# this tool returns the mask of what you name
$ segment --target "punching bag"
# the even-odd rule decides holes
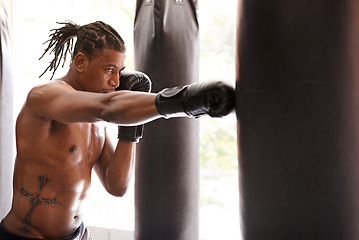
[[[9,210],[11,206],[12,186],[12,182],[13,164],[14,160],[13,155],[14,127],[12,112],[13,103],[12,96],[12,91],[11,60],[11,53],[10,34],[9,29],[10,25],[9,16],[9,8],[10,2],[2,0],[0,2],[0,48],[1,52],[0,59],[0,219],[2,219]]]
[[[143,137],[138,147],[135,175],[135,240],[153,239],[164,240],[191,240],[198,239],[199,171],[199,130],[198,121],[192,119],[179,118],[175,119],[160,119],[145,125]],[[196,2],[189,0],[177,0],[173,1],[161,0],[137,0],[134,30],[134,42],[135,64],[136,70],[144,72],[151,78],[153,85],[152,92],[158,92],[164,88],[190,84],[198,81],[199,57],[199,29],[196,12]]]
[[[358,61],[359,33],[358,3],[354,0],[304,0],[300,1],[276,0],[243,0],[238,3],[239,8],[237,48],[237,113],[239,121],[239,159],[243,232],[244,240],[359,240],[358,230],[359,182],[359,68]]]

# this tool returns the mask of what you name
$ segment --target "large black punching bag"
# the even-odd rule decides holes
[[[135,180],[135,240],[153,239],[164,240],[187,240],[198,239],[199,171],[199,129],[197,120],[181,118],[183,119],[160,119],[145,125],[143,137],[140,142],[136,165]],[[153,85],[152,92],[158,92],[164,88],[189,84],[198,81],[199,53],[199,28],[196,13],[196,5],[194,1],[188,0],[177,0],[173,1],[161,0],[138,0],[137,4],[134,31],[135,69],[144,72],[151,78]]]
[[[243,0],[239,2],[237,65],[237,111],[239,122],[239,157],[243,231],[245,240],[359,240],[358,208],[359,204],[359,81],[358,63],[359,32],[358,3],[354,0],[303,0],[299,1],[277,0]]]
[[[11,64],[11,56],[10,25],[11,27],[10,16],[10,1],[0,0],[0,79],[0,219],[2,219],[9,210],[11,206],[12,186],[12,176],[14,159],[13,156],[14,130],[13,116],[12,115],[13,104]]]

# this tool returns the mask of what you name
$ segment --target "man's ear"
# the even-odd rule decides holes
[[[86,55],[85,55],[81,52],[79,52],[75,57],[74,61],[75,65],[76,68],[78,72],[82,73],[84,70],[84,68],[86,64],[88,61],[88,59]]]

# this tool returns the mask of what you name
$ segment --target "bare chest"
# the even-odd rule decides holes
[[[105,139],[105,131],[104,126],[100,123],[83,123],[67,124],[63,124],[52,122],[49,129],[48,141],[49,145],[47,149],[49,154],[54,153],[59,157],[63,159],[65,163],[76,165],[80,162],[84,162],[92,166],[101,154],[104,145]]]

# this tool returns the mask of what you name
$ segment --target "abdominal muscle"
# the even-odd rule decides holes
[[[60,136],[55,136],[56,132],[48,134],[46,137],[38,138],[36,144],[31,144],[35,141],[17,141],[17,146],[18,150],[15,164],[13,188],[13,198],[12,207],[9,213],[5,218],[3,223],[8,232],[30,238],[46,238],[48,239],[65,237],[73,234],[82,223],[82,204],[85,198],[91,183],[91,176],[92,168],[101,153],[104,141],[103,136],[103,131],[92,124],[72,124],[66,126],[62,125],[55,128],[61,128]],[[70,132],[74,132],[74,134],[67,134]]]
[[[63,175],[49,171],[45,175],[44,172],[33,174],[26,176],[22,184],[16,184],[16,177],[14,180],[14,191],[12,209],[4,221],[5,228],[10,232],[22,236],[36,238],[48,238],[48,239],[65,237],[75,232],[82,222],[82,204],[86,196],[86,193],[90,185],[90,172],[87,177],[80,179],[72,178],[72,181],[62,177]]]

